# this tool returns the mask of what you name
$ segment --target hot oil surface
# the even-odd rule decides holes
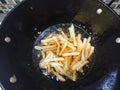
[[[61,30],[68,36],[69,36],[69,32],[68,29],[71,25],[73,23],[67,23],[63,24],[59,24],[51,26],[46,29],[42,32],[41,33],[38,37],[34,43],[34,46],[39,45],[41,45],[41,40],[44,39],[51,34],[60,34]],[[57,78],[51,74],[49,74],[46,70],[40,69],[39,64],[42,59],[41,53],[42,52],[34,49],[33,50],[33,57],[34,63],[36,67],[40,73],[41,75],[42,73],[43,77],[46,77],[52,79],[56,81],[56,80],[59,81],[57,80],[59,79],[55,79]],[[89,28],[87,28],[81,24],[74,24],[76,36],[77,34],[81,34],[82,38],[88,38],[89,36],[92,37],[91,43],[94,47],[95,46],[94,39],[92,36],[92,33],[87,31]],[[94,63],[94,58],[93,60],[94,55],[93,54],[89,61],[88,65],[83,68],[84,72],[84,74],[78,73],[78,80],[83,79],[91,70]],[[69,80],[66,81],[69,82]]]

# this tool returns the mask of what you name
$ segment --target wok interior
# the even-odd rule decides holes
[[[40,34],[36,39],[34,43],[34,46],[39,46],[41,45],[41,42],[39,42],[43,39],[44,39],[51,34],[60,34],[61,31],[63,31],[68,37],[69,35],[68,28],[73,24],[75,28],[75,31],[76,35],[79,34],[81,34],[83,40],[83,38],[86,38],[91,37],[92,39],[91,42],[92,45],[95,46],[95,42],[94,37],[92,37],[92,33],[91,32],[87,32],[88,30],[91,31],[88,29],[90,28],[86,26],[85,28],[85,25],[78,23],[80,24],[67,23],[63,23],[65,24],[59,24],[51,26],[44,30],[45,31],[40,32]],[[41,74],[45,75],[47,78],[52,79],[56,81],[55,77],[51,74],[47,74],[46,70],[42,69],[39,67],[39,63],[40,63],[42,59],[41,50],[38,50],[34,49],[34,47],[33,48],[33,53],[32,51],[33,57],[33,61],[36,68],[40,73],[41,71]],[[79,73],[78,80],[79,82],[80,80],[80,79],[84,78],[88,72],[90,72],[91,69],[93,65],[94,61],[93,55],[91,55],[93,56],[88,59],[89,63],[83,67],[84,73],[83,75],[83,73]],[[43,74],[46,72],[47,75]],[[61,30],[59,30],[60,28]],[[73,83],[75,83],[74,81]],[[52,78],[53,77],[55,78]]]
[[[113,63],[119,62],[119,56],[118,54],[120,47],[119,45],[115,43],[115,40],[120,34],[118,26],[120,25],[118,17],[110,10],[101,3],[97,1],[85,0],[65,0],[67,1],[62,0],[58,1],[54,0],[50,1],[51,0],[26,0],[9,14],[4,21],[1,28],[0,38],[1,44],[0,48],[1,48],[0,54],[1,54],[3,58],[6,57],[8,58],[15,73],[19,79],[20,83],[27,88],[28,84],[31,88],[31,90],[34,88],[34,89],[39,90],[62,90],[60,89],[66,90],[66,88],[71,88],[79,90],[80,88],[91,84],[99,80],[109,71],[109,66],[110,68]],[[90,26],[91,29],[90,29],[93,35],[96,39],[96,48],[95,63],[92,70],[91,71],[86,77],[79,81],[75,83],[70,82],[68,83],[55,83],[57,82],[50,79],[47,79],[43,76],[39,74],[39,73],[34,66],[33,60],[32,57],[32,51],[36,37],[40,34],[37,33],[40,32],[44,30],[48,27],[56,24],[63,23],[70,23],[72,22],[77,23],[81,23],[81,22],[87,26]],[[3,39],[7,36],[11,37],[11,41],[10,43],[6,43]],[[103,11],[100,15],[96,14],[96,10],[99,9],[100,7]],[[19,86],[16,88],[20,88]],[[13,89],[16,87],[12,87]]]

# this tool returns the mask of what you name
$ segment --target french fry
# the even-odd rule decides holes
[[[77,47],[77,51],[81,52],[82,47],[82,43],[81,36],[82,35],[78,34],[77,39],[77,45],[78,43]]]
[[[50,63],[51,67],[62,66],[63,66],[63,64],[54,62],[52,62]]]
[[[79,55],[81,53],[79,52],[72,52],[70,53],[63,53],[62,56],[72,56]]]
[[[45,59],[45,53],[46,52],[42,51],[41,50],[42,58]]]
[[[94,51],[94,47],[92,46],[91,46],[89,55],[87,56],[90,57]]]
[[[48,38],[40,41],[42,42],[40,43],[46,43],[54,39],[52,38]]]
[[[89,56],[91,45],[90,43],[87,43],[85,47],[85,58],[88,59],[90,55]]]
[[[79,69],[80,69],[88,63],[87,59],[86,61],[82,62],[77,68],[77,71],[79,71]]]
[[[66,57],[65,60],[65,65],[64,69],[65,71],[69,70],[72,60],[72,56],[68,56],[70,57]]]
[[[45,60],[44,62],[47,63],[55,61],[63,61],[65,59],[63,58],[59,58],[61,57],[57,58],[50,58]]]
[[[77,77],[76,75],[77,73],[75,69],[73,72],[73,79],[71,80],[76,81]]]
[[[59,80],[63,82],[67,81],[64,79],[66,78],[64,78],[60,75],[58,74],[56,75]]]
[[[62,53],[66,47],[68,43],[66,42],[67,43],[63,44],[63,48],[61,50],[59,54],[60,57]]]
[[[68,38],[62,30],[61,32],[62,36],[66,39],[68,40]]]
[[[59,74],[53,70],[50,72],[57,77],[60,81],[65,82],[66,81],[65,78],[64,78]]]
[[[77,70],[77,69],[79,66],[80,65],[85,61],[83,61],[82,60],[78,62],[70,68],[73,70]]]
[[[75,37],[75,29],[73,24],[68,28],[69,30],[70,36],[73,40],[74,46],[77,46],[77,43]]]
[[[47,70],[49,74],[51,71],[50,67],[50,63],[47,64]]]
[[[47,49],[51,49],[56,47],[56,45],[51,45],[49,46],[35,46],[34,48],[38,50],[42,50],[42,49],[46,50]]]
[[[59,53],[60,49],[60,45],[56,37],[53,37],[53,38],[56,42],[58,46],[57,49],[57,56]]]
[[[80,59],[81,55],[78,55],[73,61],[71,65],[71,67],[77,63]]]
[[[91,39],[91,37],[88,37],[87,42],[88,43],[90,43]]]
[[[73,44],[68,41],[60,35],[59,38],[62,43],[68,42],[66,43],[68,43],[68,47],[70,47],[74,52],[76,49]]]
[[[68,61],[68,57],[65,57],[64,64],[64,70],[67,71],[67,66],[68,62],[66,61]]]

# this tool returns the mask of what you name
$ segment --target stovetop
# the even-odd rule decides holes
[[[2,22],[2,21],[7,14],[7,13],[11,11],[12,7],[13,8],[18,4],[23,1],[25,0],[0,0],[0,22]],[[112,10],[116,10],[115,11],[119,16],[120,14],[120,0],[100,0],[102,1],[106,4],[111,4],[109,6],[114,9]]]

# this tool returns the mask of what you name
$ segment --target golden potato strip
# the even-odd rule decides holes
[[[72,56],[69,56],[67,62],[68,60],[68,67],[67,65],[68,69],[70,69],[71,64],[73,60],[71,59],[73,59]]]
[[[77,46],[77,43],[75,37],[75,29],[73,24],[68,28],[69,30],[70,36],[73,40],[74,44],[74,46]]]
[[[76,81],[77,77],[76,73],[77,75],[77,73],[75,69],[73,72],[73,79],[71,80]]]
[[[62,30],[61,32],[62,36],[66,39],[68,40],[68,38]]]
[[[68,62],[67,64],[68,57],[65,57],[64,64],[64,70],[67,71],[67,66]]]
[[[35,46],[34,49],[39,50],[41,50],[40,46]]]
[[[67,43],[68,47],[70,47],[74,52],[76,49],[72,43],[71,43],[60,35],[59,38],[62,44],[63,43],[67,42],[68,44]]]
[[[50,50],[47,54],[46,52],[46,56],[44,60],[45,60],[52,57],[53,55],[53,54]]]
[[[67,42],[69,40],[66,39],[61,35],[58,36],[59,40],[61,40],[63,42]]]
[[[63,66],[63,64],[56,62],[52,62],[50,63],[51,67],[62,66]]]
[[[79,66],[80,65],[85,61],[83,61],[82,60],[78,62],[70,68],[73,70],[77,70],[77,69]]]
[[[63,47],[60,52],[59,54],[60,56],[66,47],[67,45],[67,43],[68,42],[64,43]]]
[[[91,46],[89,55],[87,56],[90,57],[94,51],[94,47],[92,46]]]
[[[49,46],[35,46],[34,48],[38,50],[40,50],[45,49],[43,50],[48,49],[55,48],[57,46],[55,45],[51,45]]]
[[[52,38],[49,38],[41,40],[41,43],[46,43],[54,39]]]
[[[60,45],[56,37],[53,37],[53,38],[56,42],[58,46],[57,49],[57,56],[59,53],[60,49]]]
[[[43,69],[47,69],[47,66],[42,63],[39,63],[39,67]]]
[[[47,70],[49,74],[51,71],[50,67],[50,63],[47,64]]]
[[[64,69],[62,67],[58,66],[57,65],[58,70],[64,75],[65,73]]]
[[[45,57],[45,52],[43,51],[41,51],[42,57],[44,60],[46,56]]]
[[[73,50],[71,48],[67,47],[66,47],[62,53],[66,53],[73,52]]]
[[[85,60],[85,47],[87,40],[88,39],[84,38],[82,47],[81,60]]]
[[[47,59],[53,58],[54,56],[54,54],[50,51],[47,53],[46,54],[45,60],[44,58],[40,63],[41,63],[40,66],[41,67],[45,68],[44,67],[44,65],[46,69],[46,66],[48,63]]]
[[[59,80],[63,82],[67,81],[65,79],[65,78],[53,70],[51,70],[51,73],[57,77],[58,79]]]
[[[63,61],[65,59],[60,57],[58,58],[50,58],[45,60],[44,62],[47,63],[55,61]]]
[[[79,52],[71,52],[69,53],[63,53],[62,56],[72,56],[79,55],[81,53]]]
[[[90,50],[91,46],[90,43],[87,43],[85,47],[85,58],[88,59],[89,57]]]
[[[77,39],[77,45],[78,43],[77,47],[77,51],[81,52],[82,47],[82,43],[81,36],[82,35],[78,34]]]
[[[49,34],[45,39],[49,39],[53,37],[52,36],[56,35],[53,33]]]
[[[69,70],[72,60],[72,57],[70,55],[69,57],[65,57],[65,64],[64,69],[65,71]]]
[[[51,72],[52,74],[56,76],[58,74],[55,70],[54,71],[52,67]]]
[[[73,61],[71,65],[71,67],[75,64],[80,60],[80,56],[82,55],[80,55],[76,56],[76,57]]]
[[[65,82],[66,81],[64,77],[58,74],[56,75],[59,80],[63,82]]]
[[[91,39],[91,37],[88,37],[87,42],[88,43],[90,43]]]
[[[77,67],[77,71],[80,71],[78,70],[84,67],[82,66],[84,66],[89,62],[87,60],[83,62]]]

